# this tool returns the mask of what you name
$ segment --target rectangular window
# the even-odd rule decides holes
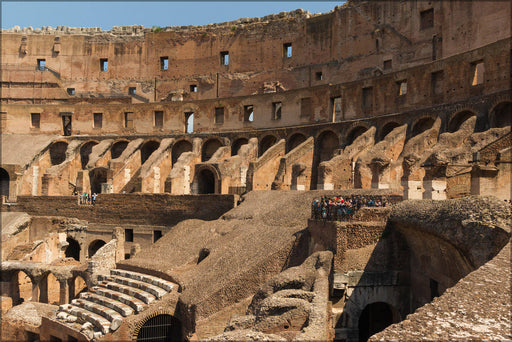
[[[190,92],[193,93],[197,92],[197,85],[190,85]]]
[[[160,57],[160,64],[161,70],[168,70],[169,64],[168,65],[169,59],[168,57]]]
[[[107,71],[108,71],[108,59],[100,59],[100,71],[104,72]]]
[[[385,60],[383,64],[383,69],[386,70],[391,70],[392,68],[392,61],[390,58],[389,60]]]
[[[153,242],[155,242],[159,240],[162,236],[162,231],[160,230],[154,230],[153,238]]]
[[[221,65],[225,65],[225,66],[229,65],[229,52],[227,51],[224,51],[220,52]]]
[[[155,111],[154,114],[154,126],[158,128],[164,127],[163,126],[163,111]]]
[[[126,112],[124,113],[125,119],[125,128],[132,128],[134,127],[133,123],[134,117],[133,112]]]
[[[224,107],[219,107],[215,108],[215,124],[223,124],[224,122]]]
[[[433,72],[431,75],[431,95],[439,95],[443,94],[444,88],[443,84],[444,78],[444,73],[441,69],[441,71]]]
[[[485,69],[484,62],[482,61],[478,61],[471,64],[471,74],[472,78],[471,85],[474,86],[485,83],[484,82],[484,77]]]
[[[133,229],[125,229],[125,242],[133,242],[133,237],[134,237],[133,233]]]
[[[367,87],[362,89],[362,108],[365,109],[371,109],[373,106],[373,88],[371,87]]]
[[[342,108],[341,97],[333,97],[335,98],[331,98],[332,112],[332,121],[335,122],[340,122],[341,120],[342,112]]]
[[[321,72],[316,72],[315,77],[316,80],[319,81],[323,80],[323,73]]]
[[[31,113],[31,127],[34,128],[40,128],[40,113]]]
[[[275,120],[279,120],[281,119],[282,109],[282,103],[280,102],[273,102],[272,105],[272,119]]]
[[[44,71],[45,69],[45,59],[37,59],[37,69],[40,71]]]
[[[75,88],[67,88],[67,91],[68,95],[75,95]]]
[[[136,87],[129,87],[128,90],[128,94],[131,95],[135,95],[136,93]]]
[[[292,56],[292,43],[286,43],[284,44],[283,45],[283,56],[286,58],[291,58]]]
[[[102,113],[93,113],[93,127],[96,128],[102,128]]]
[[[193,133],[194,119],[194,113],[192,112],[185,112],[185,132],[188,133]]]
[[[300,116],[303,117],[310,117],[312,113],[312,98],[310,97],[306,98],[302,98],[300,104]]]
[[[402,80],[402,81],[397,82],[397,96],[403,96],[407,94],[407,82],[406,80]]]
[[[254,116],[253,105],[247,105],[245,106],[244,107],[244,122],[253,122],[254,118]]]
[[[434,9],[433,8],[420,12],[420,30],[431,28],[434,26]]]

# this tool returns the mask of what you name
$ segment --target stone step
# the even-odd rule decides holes
[[[155,300],[156,298],[154,295],[143,290],[126,285],[121,284],[113,281],[104,280],[100,282],[99,286],[103,287],[123,293],[139,299],[146,304],[149,304]]]
[[[155,285],[141,281],[116,275],[110,275],[112,276],[103,277],[103,281],[104,280],[110,281],[129,286],[142,290],[149,293],[153,295],[157,298],[160,298],[169,292],[164,289]]]
[[[100,295],[90,292],[80,293],[80,298],[87,300],[91,302],[99,304],[111,309],[119,313],[124,317],[134,314],[134,309],[128,305],[121,302],[115,299],[112,299],[108,297]]]
[[[74,305],[92,312],[96,314],[100,315],[110,321],[110,330],[113,331],[117,330],[122,323],[123,318],[117,311],[96,303],[94,303],[84,299],[75,299],[70,302]]]
[[[99,296],[103,296],[120,302],[127,305],[133,309],[137,313],[141,312],[145,306],[144,302],[130,295],[114,290],[109,289],[104,287],[95,286],[90,290]]]
[[[171,282],[158,277],[153,276],[135,272],[118,269],[113,269],[110,274],[145,282],[159,287],[169,292],[173,290],[175,286],[175,284]]]
[[[88,322],[92,324],[104,334],[109,333],[111,322],[100,315],[99,315],[85,309],[76,306],[71,304],[60,305],[59,309],[71,315],[78,317],[78,320]]]

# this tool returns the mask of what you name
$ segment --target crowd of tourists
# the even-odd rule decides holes
[[[392,200],[386,196],[381,195],[375,196],[368,196],[353,195],[344,197],[340,196],[330,197],[323,196],[319,199],[314,199],[311,210],[312,210],[312,215],[310,216],[314,219],[319,219],[335,221],[346,221],[351,219],[357,210],[358,210],[362,207],[387,207],[392,204]]]
[[[98,194],[94,193],[91,195],[88,193],[78,194],[75,190],[74,194],[78,199],[78,204],[83,205],[94,205],[96,200],[97,195]]]

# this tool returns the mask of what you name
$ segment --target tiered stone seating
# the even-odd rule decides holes
[[[143,311],[146,306],[173,290],[176,285],[170,282],[160,278],[135,272],[120,270],[111,270],[111,275],[99,277],[99,285],[94,287],[88,292],[80,294],[80,298],[72,300],[70,304],[60,305],[57,318],[67,323],[80,324],[85,328],[91,329],[94,336],[104,335],[111,331],[117,330],[123,322],[123,318]]]

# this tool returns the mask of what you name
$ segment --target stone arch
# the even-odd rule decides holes
[[[150,314],[143,319],[137,322],[132,336],[132,340],[148,342],[171,341],[183,341],[182,325],[180,320],[172,315],[171,313],[163,310],[159,310]],[[154,328],[158,327],[158,329]]]
[[[195,182],[194,182],[197,186],[197,194],[209,194],[220,193],[220,189],[219,182],[220,176],[215,168],[211,167],[200,167],[196,169]]]
[[[111,159],[115,159],[121,156],[121,155],[128,145],[130,143],[126,140],[121,140],[115,142],[110,149],[111,157]]]
[[[13,274],[13,276],[11,279],[11,296],[14,306],[28,301],[32,301],[33,289],[35,283],[33,278],[29,274],[22,270],[19,270]]]
[[[155,151],[159,148],[161,142],[153,140],[150,140],[145,142],[142,146],[140,150],[141,151],[140,156],[141,154],[141,164],[142,166],[153,153]]]
[[[277,142],[277,137],[273,135],[266,135],[260,140],[259,147],[259,157],[260,157],[271,147]]]
[[[89,161],[89,157],[91,153],[94,146],[98,144],[98,142],[96,141],[89,141],[81,145],[80,151],[81,165],[82,169],[85,169]]]
[[[363,125],[358,125],[350,129],[346,135],[345,142],[346,146],[350,146],[356,139],[368,130],[368,127],[367,127]]]
[[[108,171],[108,169],[103,167],[99,167],[90,171],[89,174],[90,181],[91,193],[97,193],[97,194],[101,193],[101,184],[103,183],[107,183]]]
[[[317,144],[316,145],[318,150],[319,162],[330,160],[333,156],[335,151],[339,148],[340,144],[340,139],[338,134],[331,130],[325,130],[320,133],[316,139]]]
[[[295,148],[305,141],[306,141],[307,138],[305,134],[301,133],[294,133],[287,139],[286,144],[286,153],[288,153]]]
[[[463,110],[458,112],[457,112],[451,116],[451,117],[448,124],[447,131],[452,133],[457,131],[465,121],[474,116],[477,114],[470,110]]]
[[[397,122],[393,121],[389,121],[391,122],[388,122],[381,128],[380,133],[378,136],[380,141],[384,140],[386,136],[390,133],[397,127],[401,126],[401,124]]]
[[[54,165],[58,165],[65,161],[66,159],[66,152],[68,147],[68,143],[65,141],[57,141],[50,146],[50,156],[51,164]]]
[[[242,145],[248,144],[248,139],[244,137],[240,138],[239,138],[233,142],[231,149],[231,156],[233,156],[237,155]]]
[[[70,300],[74,299],[78,297],[80,293],[85,292],[88,290],[87,284],[85,280],[82,276],[78,275],[77,276],[71,279],[69,285],[69,298]]]
[[[9,192],[10,178],[9,174],[4,168],[0,168],[0,195],[9,198]]]
[[[218,139],[216,138],[212,138],[203,142],[201,150],[201,161],[203,162],[207,162],[215,153],[219,148],[223,146],[222,142]]]
[[[498,127],[504,127],[511,126],[512,122],[512,101],[504,101],[500,102],[493,106],[489,112],[488,117],[489,123],[491,128]]]
[[[68,242],[68,245],[65,252],[65,256],[68,257],[74,258],[75,260],[80,261],[80,252],[81,248],[79,242],[74,239],[71,237],[67,237],[66,241]]]
[[[398,311],[390,304],[383,302],[374,302],[369,304],[363,309],[359,318],[358,326],[359,332],[359,341],[365,342],[371,336],[383,330],[390,325],[399,321],[400,319]]]
[[[40,282],[40,289],[39,302],[43,303],[47,303],[56,305],[60,305],[60,283],[56,276],[53,273],[49,272],[43,277]]]
[[[98,239],[93,241],[89,244],[88,251],[88,257],[91,258],[100,248],[106,244],[106,242],[100,239]]]
[[[412,136],[415,136],[424,132],[429,129],[433,127],[435,120],[433,117],[429,116],[425,116],[418,119],[413,123],[411,130]]]
[[[193,146],[191,142],[187,140],[180,140],[176,142],[175,142],[172,147],[172,164],[174,165],[177,161],[181,154],[185,152],[190,152],[193,150]]]

